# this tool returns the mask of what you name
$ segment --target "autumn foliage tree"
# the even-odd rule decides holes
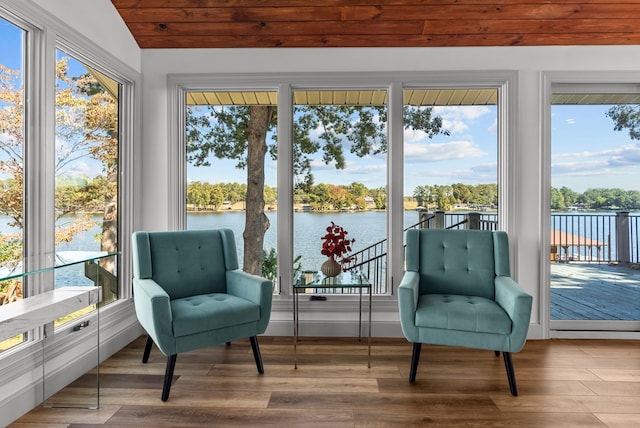
[[[101,249],[105,251],[117,250],[118,107],[116,99],[104,89],[89,72],[76,76],[69,76],[69,58],[63,58],[56,62],[56,164],[55,243],[70,242],[77,234],[92,228],[91,213],[103,212]],[[10,217],[9,225],[20,232],[0,235],[0,261],[13,262],[22,259],[22,246],[24,183],[24,148],[25,139],[24,94],[20,72],[11,70],[0,64],[0,172],[2,179],[0,183],[0,214]],[[92,178],[87,177],[71,179],[66,175],[73,164],[84,157],[89,157],[98,161],[103,167],[102,174]],[[14,294],[20,295],[22,290],[16,290]],[[14,300],[15,295],[4,299]]]

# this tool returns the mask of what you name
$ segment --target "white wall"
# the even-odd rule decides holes
[[[393,72],[424,71],[425,75],[440,71],[516,71],[518,76],[517,93],[517,105],[514,116],[508,118],[508,126],[517,128],[515,145],[513,173],[514,183],[518,188],[514,204],[509,209],[511,242],[515,249],[516,258],[512,261],[518,280],[535,298],[531,324],[530,337],[547,337],[546,312],[541,306],[543,275],[541,260],[544,254],[542,225],[548,203],[542,196],[550,181],[544,174],[544,155],[550,148],[541,128],[542,114],[543,73],[549,71],[603,72],[640,71],[640,46],[601,46],[597,47],[509,47],[463,48],[269,49],[231,49],[143,50],[142,57],[144,115],[143,120],[143,191],[140,196],[142,227],[152,229],[169,228],[167,178],[169,141],[167,121],[167,76],[173,74],[286,73],[375,72]],[[285,314],[275,314],[276,318],[286,319]]]
[[[140,50],[136,42],[111,2],[106,0],[27,0],[36,4],[61,21],[69,28],[74,30],[125,63],[137,72],[141,71]]]

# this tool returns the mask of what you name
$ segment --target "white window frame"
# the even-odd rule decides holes
[[[293,232],[293,201],[292,194],[293,172],[291,153],[292,127],[292,94],[294,90],[363,89],[382,89],[389,91],[389,152],[387,156],[388,192],[388,221],[387,234],[389,253],[386,279],[392,293],[375,303],[376,309],[397,310],[394,291],[403,276],[403,220],[402,211],[403,183],[402,114],[403,108],[402,91],[406,88],[498,88],[498,144],[499,228],[510,233],[514,242],[517,224],[516,199],[515,191],[518,187],[515,164],[518,148],[516,142],[517,128],[514,121],[517,104],[515,89],[517,85],[517,73],[510,71],[474,71],[470,72],[405,72],[337,73],[217,74],[213,75],[193,74],[172,74],[168,76],[169,166],[168,176],[169,228],[177,230],[186,228],[185,188],[186,180],[185,166],[186,152],[184,107],[187,92],[222,91],[278,91],[278,155],[277,172],[278,198],[277,243],[279,282],[284,285],[283,278],[293,278],[292,236]],[[280,295],[274,297],[274,310],[290,310],[285,302],[291,298],[288,286],[283,286]],[[517,264],[513,263],[512,272],[517,276]],[[511,254],[511,261],[517,259]]]
[[[594,71],[582,72],[549,71],[541,73],[541,92],[542,96],[541,111],[541,131],[543,160],[542,183],[541,208],[542,230],[542,249],[548,249],[550,245],[551,213],[551,153],[552,149],[551,132],[551,100],[553,93],[640,93],[640,79],[637,72],[615,71]],[[541,256],[540,271],[541,284],[540,291],[540,313],[543,332],[548,332],[548,338],[574,338],[578,337],[593,338],[629,338],[629,332],[636,332],[640,330],[640,321],[600,321],[596,320],[554,321],[555,326],[561,326],[562,329],[553,329],[551,318],[550,262],[548,255],[543,251]]]

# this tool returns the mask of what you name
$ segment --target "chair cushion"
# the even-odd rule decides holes
[[[474,332],[501,334],[511,334],[512,323],[507,313],[494,301],[483,297],[443,294],[428,294],[420,296],[417,307],[415,318],[416,327],[447,329]]]
[[[177,337],[184,336],[257,321],[260,319],[260,306],[246,299],[223,293],[211,293],[172,300],[170,304],[173,317],[173,334]]]

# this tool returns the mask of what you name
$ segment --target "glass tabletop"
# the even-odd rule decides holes
[[[359,271],[351,270],[353,271],[341,272],[337,277],[327,277],[320,271],[303,271],[298,274],[294,283],[294,289],[319,288],[331,288],[362,287],[364,288],[371,287],[371,284],[363,273]]]
[[[0,281],[18,278],[36,274],[63,267],[102,259],[119,255],[119,252],[94,251],[57,251],[59,252],[42,254],[36,256],[24,258],[20,260],[0,263]],[[29,268],[32,266],[43,266],[39,268]],[[22,269],[27,266],[27,270]]]

